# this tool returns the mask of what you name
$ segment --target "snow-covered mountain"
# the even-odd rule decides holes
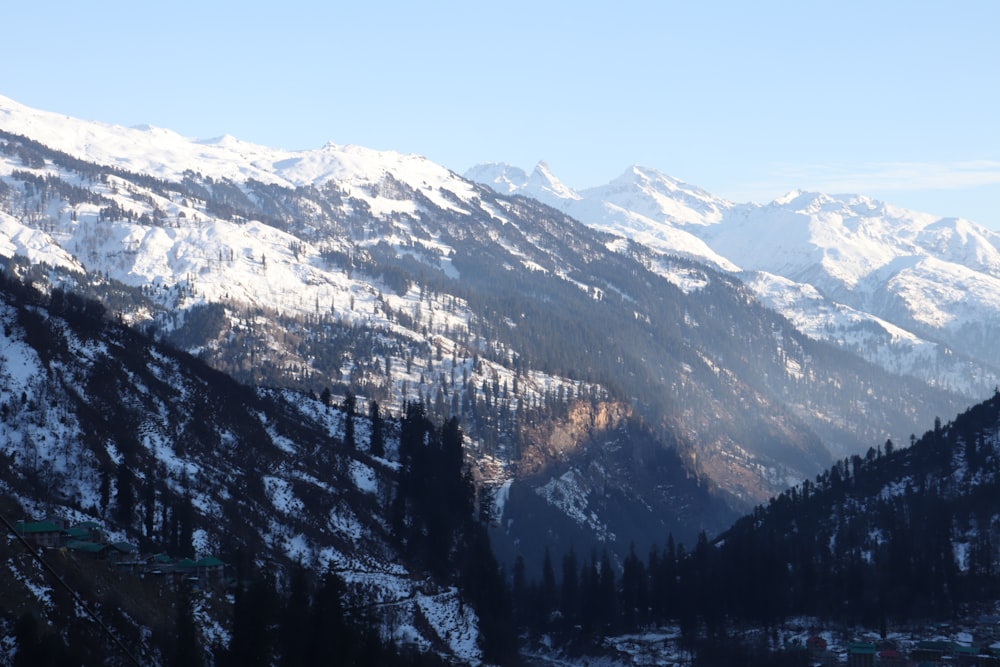
[[[954,414],[967,402],[956,394],[887,373],[850,353],[811,339],[754,299],[737,270],[748,268],[711,250],[706,237],[741,209],[691,187],[638,168],[612,188],[620,204],[595,207],[608,219],[647,226],[629,237],[592,229],[536,199],[500,194],[419,157],[330,145],[314,151],[291,152],[246,144],[232,138],[199,142],[156,128],[125,128],[80,121],[0,100],[0,248],[7,270],[51,293],[58,288],[101,300],[112,316],[198,356],[243,383],[309,391],[348,390],[398,413],[407,401],[420,401],[435,420],[459,416],[480,485],[494,492],[501,545],[511,559],[528,545],[604,543],[619,554],[670,532],[688,543],[700,529],[717,530],[740,508],[759,502],[841,458],[892,437],[904,443],[923,414]],[[507,169],[507,183],[529,182],[551,200],[584,203],[542,167],[532,176]],[[674,200],[673,225],[636,204],[649,189],[657,190],[661,209]],[[864,316],[840,306],[829,311],[865,332]],[[799,287],[801,300],[817,296]],[[542,530],[558,523],[560,535]]]
[[[317,150],[293,151],[271,148],[242,141],[229,135],[207,140],[190,139],[166,129],[150,126],[129,128],[88,121],[27,107],[0,95],[0,127],[7,132],[29,137],[48,147],[99,164],[117,167],[123,170],[167,180],[182,180],[188,171],[212,179],[239,182],[250,180],[288,187],[322,184],[331,180],[341,183],[379,181],[388,170],[398,180],[423,189],[431,198],[443,184],[468,192],[472,189],[446,169],[419,156],[377,151],[355,146],[338,146],[331,143]]]
[[[209,580],[203,572],[193,611],[202,648],[220,655],[236,650],[240,610],[226,581],[280,580],[300,568],[338,573],[345,606],[392,608],[377,621],[389,643],[416,646],[458,663],[478,664],[482,658],[476,613],[454,585],[402,554],[389,529],[387,493],[400,473],[398,423],[369,419],[295,391],[244,387],[187,355],[103,319],[101,306],[56,290],[48,297],[4,274],[0,276],[0,455],[5,469],[0,484],[0,515],[10,519],[62,521],[65,526],[96,525],[102,544],[128,544],[129,563],[89,559],[74,542],[62,541],[63,549],[43,549],[49,568],[45,571],[11,535],[0,546],[3,575],[0,587],[0,663],[9,664],[13,647],[27,655],[26,637],[15,629],[17,621],[31,617],[40,629],[52,627],[49,650],[67,643],[77,664],[129,664],[126,655],[143,665],[171,665],[179,587],[171,584],[175,563],[211,558],[226,565],[224,574]],[[75,595],[122,639],[116,647],[61,588],[53,573],[71,582]],[[385,438],[380,452],[372,448],[375,423]],[[347,421],[353,425],[353,442],[347,438]],[[156,568],[143,564],[157,553]]]
[[[847,347],[894,372],[908,373],[934,385],[951,387],[971,397],[980,397],[1000,379],[1000,353],[986,341],[994,340],[1000,323],[1000,235],[969,221],[909,211],[857,195],[834,196],[795,191],[767,205],[733,204],[651,169],[632,167],[610,184],[582,190],[539,188],[539,179],[510,166],[493,164],[474,168],[465,175],[496,188],[538,198],[592,226],[642,242],[662,252],[698,259],[742,277],[762,301],[779,311],[809,335]],[[547,180],[559,182],[543,168]]]
[[[515,167],[496,163],[478,165],[464,173],[467,178],[490,186],[499,192],[531,197],[563,211],[577,219],[667,253],[679,255],[705,262],[723,270],[736,271],[738,267],[711,249],[699,237],[682,227],[688,224],[710,224],[719,220],[724,212],[734,206],[694,187],[650,170],[635,166],[607,185],[577,192],[560,182],[549,170],[545,162],[540,162],[530,175]]]

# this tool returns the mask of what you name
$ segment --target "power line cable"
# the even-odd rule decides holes
[[[83,599],[41,555],[9,521],[6,517],[0,514],[0,520],[30,554],[48,573],[52,575],[91,619],[95,621],[124,654],[138,667],[143,667],[143,663],[128,649],[122,641],[100,617],[89,607]]]

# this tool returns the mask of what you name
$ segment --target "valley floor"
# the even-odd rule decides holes
[[[577,649],[555,646],[550,636],[544,636],[522,652],[527,665],[564,667],[584,665],[590,667],[658,666],[773,665],[805,666],[830,665],[966,665],[974,667],[1000,666],[1000,613],[991,613],[961,622],[928,624],[890,629],[883,634],[876,629],[837,627],[806,618],[796,619],[769,632],[754,628],[732,632],[728,638],[685,641],[679,627],[671,626],[604,638],[598,646]]]

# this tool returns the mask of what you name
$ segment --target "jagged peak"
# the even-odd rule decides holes
[[[528,179],[528,184],[541,188],[545,192],[561,199],[576,200],[581,197],[571,188],[558,179],[552,172],[549,166],[545,160],[540,160],[536,165]]]

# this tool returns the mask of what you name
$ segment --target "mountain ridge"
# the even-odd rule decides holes
[[[734,508],[753,504],[824,467],[833,459],[891,435],[904,440],[917,414],[956,411],[958,395],[888,375],[851,355],[808,339],[756,300],[738,276],[590,227],[534,199],[502,195],[412,155],[333,148],[292,156],[291,173],[328,174],[330,164],[347,165],[348,178],[292,187],[271,181],[227,179],[253,160],[236,156],[229,171],[193,172],[185,153],[171,170],[179,181],[84,160],[0,127],[0,184],[12,273],[38,285],[78,290],[105,303],[114,316],[198,355],[246,384],[288,386],[305,391],[339,386],[398,411],[413,399],[427,405],[436,419],[459,414],[489,491],[516,478],[518,458],[553,432],[537,426],[563,419],[578,406],[622,403],[634,412],[644,442],[663,450],[671,471],[706,483],[705,529],[722,527],[713,502],[724,497]],[[551,490],[573,491],[599,518],[584,522],[581,541],[626,534],[632,467],[602,464],[599,447],[584,448],[527,483],[529,493],[564,512]],[[669,495],[650,490],[658,503],[646,526],[627,528],[637,534],[694,528]],[[624,457],[644,455],[646,447],[620,447],[618,434],[599,442]],[[147,163],[141,147],[134,161],[124,152],[118,165]],[[126,149],[120,136],[97,152]],[[64,121],[46,115],[50,134]],[[521,523],[507,537],[516,545]],[[154,156],[162,162],[173,159],[170,151]]]
[[[848,346],[889,370],[911,374],[927,382],[955,387],[975,399],[997,383],[1000,358],[974,341],[992,336],[1000,313],[995,281],[1000,259],[1000,234],[960,218],[945,218],[907,210],[860,195],[834,195],[794,190],[768,204],[733,204],[650,169],[631,168],[607,185],[585,188],[568,200],[536,192],[527,180],[505,186],[507,190],[545,198],[546,202],[598,229],[639,240],[662,252],[690,257],[736,275],[751,276],[758,298],[799,324],[809,336]],[[903,331],[927,353],[923,364],[906,361],[911,351],[900,348],[895,330]],[[496,164],[491,170],[470,170],[467,175],[488,185],[505,166]],[[810,286],[820,298],[800,299],[805,284]],[[668,197],[659,185],[667,184],[681,193]],[[971,363],[980,367],[985,373],[967,373]],[[928,364],[940,369],[937,375],[926,371]],[[848,319],[838,315],[847,308],[853,313]]]

